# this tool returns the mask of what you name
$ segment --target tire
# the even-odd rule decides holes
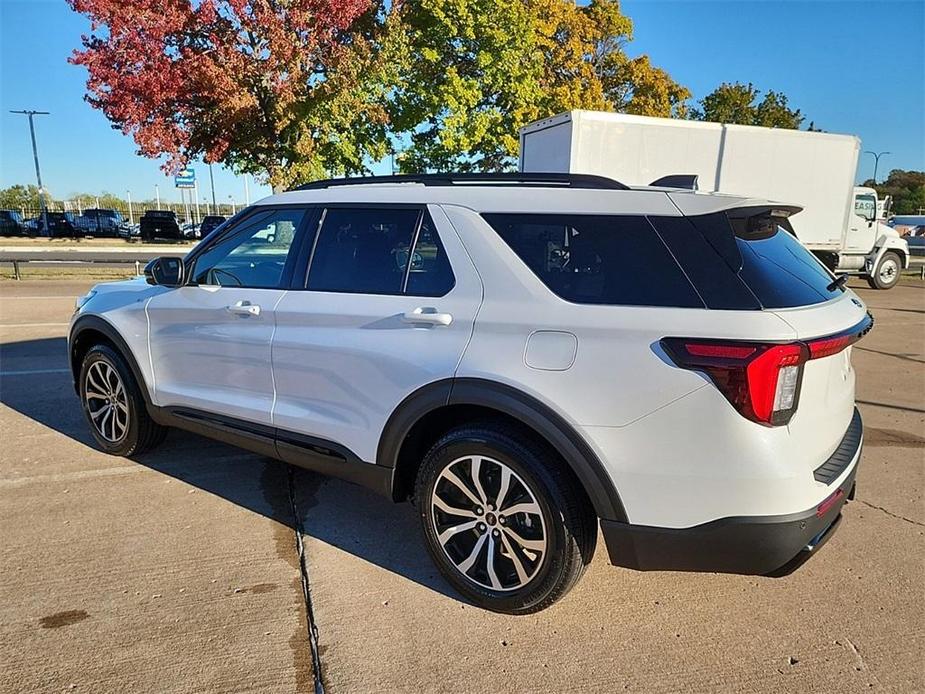
[[[890,251],[886,251],[882,256],[872,274],[867,279],[869,286],[874,289],[884,290],[893,288],[899,281],[903,263],[901,258],[896,252]]]
[[[467,599],[481,608],[508,614],[528,614],[543,610],[562,598],[578,581],[593,556],[597,537],[597,518],[578,484],[553,453],[515,428],[492,423],[467,425],[448,432],[427,452],[418,472],[415,495],[418,513],[429,554],[446,580]],[[525,509],[504,515],[493,507],[501,496],[500,510]],[[460,513],[446,513],[448,508]]]
[[[89,349],[81,363],[79,387],[82,409],[93,437],[102,450],[110,454],[126,457],[142,453],[153,448],[162,442],[167,432],[166,428],[152,421],[138,385],[124,358],[108,345],[98,344]]]

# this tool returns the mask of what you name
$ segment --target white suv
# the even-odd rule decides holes
[[[147,266],[145,279],[99,285],[79,301],[68,341],[74,378],[91,431],[104,451],[134,456],[162,441],[166,426],[183,428],[380,491],[394,500],[414,499],[431,557],[449,582],[476,604],[500,612],[527,613],[547,607],[572,588],[593,556],[599,523],[612,563],[637,569],[712,571],[760,574],[789,571],[830,536],[853,489],[862,436],[849,348],[873,323],[862,302],[788,234],[790,207],[757,200],[664,188],[629,188],[609,179],[577,175],[513,174],[507,175],[413,176],[319,182],[260,201],[208,236],[185,259],[159,258]]]

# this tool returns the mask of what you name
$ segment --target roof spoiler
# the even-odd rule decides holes
[[[686,189],[694,191],[698,191],[698,175],[694,174],[673,174],[661,177],[648,184],[653,187],[657,187],[681,189]]]

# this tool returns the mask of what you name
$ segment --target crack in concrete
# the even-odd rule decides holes
[[[921,527],[925,527],[925,523],[921,522],[899,515],[888,510],[881,506],[876,505],[861,499],[856,500],[870,508],[881,511],[886,514],[892,517]]]
[[[879,680],[871,670],[862,656],[858,647],[847,637],[844,640],[844,644],[849,652],[855,658],[855,670],[858,672],[863,672],[867,674],[871,685],[881,686]],[[835,644],[840,644],[837,640]]]
[[[303,537],[303,529],[301,517],[298,511],[295,493],[294,474],[291,467],[287,465],[287,480],[288,492],[292,513],[303,595],[306,611],[306,618],[309,643],[311,652],[315,694],[325,694],[322,675],[320,654],[318,642],[318,630],[315,622],[311,598]]]

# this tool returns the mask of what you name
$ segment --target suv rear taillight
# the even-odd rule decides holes
[[[682,368],[704,372],[735,408],[748,419],[767,426],[775,426],[787,424],[797,409],[804,364],[810,360],[831,356],[845,349],[866,334],[873,326],[873,318],[869,315],[849,331],[804,342],[780,343],[768,343],[669,337],[661,340],[662,347],[676,365]]]
[[[660,343],[678,367],[705,372],[738,412],[750,420],[772,426],[786,424],[796,410],[802,376],[802,366],[810,357],[809,347],[801,343],[780,344],[733,342],[679,338],[665,338]]]

